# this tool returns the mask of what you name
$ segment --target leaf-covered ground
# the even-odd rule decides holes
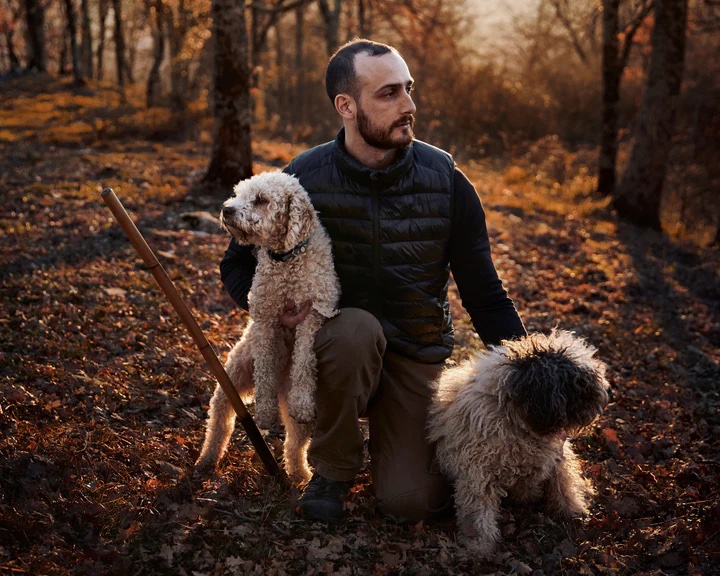
[[[503,543],[494,562],[479,563],[457,546],[452,517],[432,524],[398,525],[377,515],[367,473],[361,476],[348,501],[348,519],[333,530],[301,520],[294,511],[297,496],[274,485],[239,430],[217,477],[200,483],[188,477],[202,441],[204,419],[214,381],[193,343],[101,199],[104,186],[115,190],[189,305],[222,360],[241,334],[246,318],[223,291],[217,265],[228,239],[216,229],[205,229],[187,212],[217,211],[221,200],[203,200],[193,190],[208,160],[207,131],[177,133],[177,120],[167,111],[145,111],[102,87],[75,94],[64,81],[27,78],[3,83],[0,114],[0,574],[67,575],[119,574],[124,575],[443,574],[718,574],[720,554],[720,416],[717,411],[720,376],[720,254],[619,224],[606,202],[592,197],[593,181],[582,153],[565,153],[552,138],[531,146],[510,165],[470,164],[463,167],[475,183],[486,208],[497,266],[529,329],[545,332],[558,325],[589,338],[609,366],[614,398],[602,418],[574,443],[599,491],[588,519],[559,523],[534,507],[508,507],[502,519]],[[257,142],[258,170],[283,164],[298,150],[278,143]],[[479,344],[453,294],[458,340],[455,359],[467,357]],[[277,452],[282,440],[275,431],[267,437]]]

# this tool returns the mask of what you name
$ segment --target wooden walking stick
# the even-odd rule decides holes
[[[101,195],[124,231],[169,300],[178,315],[190,333],[203,356],[233,407],[243,428],[270,475],[280,480],[286,486],[288,482],[286,474],[279,466],[251,416],[233,385],[231,380],[192,314],[178,293],[174,285],[111,188],[103,190]]]

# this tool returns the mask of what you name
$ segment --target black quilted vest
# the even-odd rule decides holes
[[[294,159],[285,171],[297,176],[309,194],[322,222],[332,239],[336,269],[341,283],[341,307],[358,307],[370,312],[381,322],[389,349],[419,362],[436,363],[445,360],[451,353],[454,341],[447,293],[449,276],[448,253],[452,209],[454,161],[449,154],[417,140],[400,153],[396,162],[382,171],[364,167],[344,150],[344,133],[342,129],[335,140],[307,151]]]

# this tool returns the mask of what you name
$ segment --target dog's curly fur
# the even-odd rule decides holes
[[[331,240],[322,226],[307,193],[295,177],[279,172],[265,172],[236,184],[233,196],[224,203],[220,218],[221,226],[232,234],[239,244],[255,245],[258,262],[249,297],[250,320],[240,340],[229,354],[225,368],[241,396],[247,398],[255,385],[255,419],[260,428],[270,428],[277,421],[278,409],[286,431],[284,450],[285,470],[296,485],[310,478],[306,452],[315,413],[316,359],[313,348],[315,337],[326,318],[335,315],[340,292],[339,282],[333,267]],[[219,385],[211,400],[204,444],[195,468],[198,474],[216,466],[226,450],[235,422],[235,412]],[[311,299],[312,308],[308,316],[293,330],[281,326],[278,320],[288,299],[299,305]],[[270,255],[288,253],[294,249],[295,254],[284,262]]]
[[[578,516],[587,512],[589,499],[594,493],[593,485],[582,476],[580,463],[566,437],[593,422],[608,402],[609,385],[605,377],[606,366],[594,356],[596,350],[571,333],[557,330],[548,335],[536,334],[503,343],[458,366],[447,369],[438,380],[428,424],[429,440],[437,443],[437,461],[454,482],[455,503],[461,538],[469,549],[481,556],[490,556],[501,536],[497,522],[502,498],[508,496],[517,501],[533,501],[544,497],[550,510],[567,517]]]

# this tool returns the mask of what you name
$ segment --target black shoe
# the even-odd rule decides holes
[[[331,524],[336,524],[342,519],[344,510],[343,498],[354,483],[353,481],[334,481],[325,478],[316,473],[308,483],[300,500],[300,507],[305,518]]]

